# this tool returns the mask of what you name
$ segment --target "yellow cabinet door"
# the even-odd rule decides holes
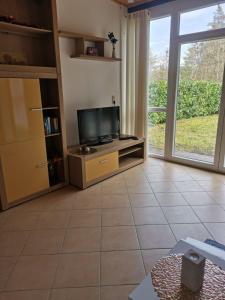
[[[111,173],[119,169],[119,165],[118,152],[112,152],[114,153],[107,154],[97,158],[89,160],[85,162],[85,169],[86,181],[88,182],[96,179],[100,177]]]
[[[48,166],[46,152],[45,143],[45,139],[40,139],[31,141],[19,143],[4,145],[0,146],[0,166],[2,170],[3,175],[3,179],[7,200],[9,204],[26,197],[46,189],[49,188]]]
[[[0,81],[0,145],[24,141],[37,138],[44,138],[44,132],[41,97],[40,86],[39,80],[35,79],[6,78],[5,78],[1,78]]]

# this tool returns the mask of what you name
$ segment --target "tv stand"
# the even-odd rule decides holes
[[[84,189],[101,181],[115,175],[144,162],[145,158],[145,139],[141,138],[137,140],[113,140],[110,144],[106,144],[93,147],[97,152],[87,155],[83,155],[79,153],[80,146],[73,146],[68,148],[69,175],[71,184],[82,189]]]

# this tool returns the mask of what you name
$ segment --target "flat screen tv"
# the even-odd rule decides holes
[[[79,135],[80,145],[97,145],[106,143],[110,142],[114,139],[118,138],[120,133],[120,110],[119,106],[114,106],[112,107],[108,107],[91,109],[79,110],[77,111],[78,123]]]

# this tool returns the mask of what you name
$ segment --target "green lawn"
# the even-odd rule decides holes
[[[178,120],[176,124],[176,150],[200,154],[209,155],[209,156],[214,154],[215,144],[217,131],[218,115],[211,115],[213,116],[199,117],[194,117],[196,118]],[[153,127],[149,127],[149,141],[151,146],[158,149],[164,149],[165,133],[165,124],[160,124]]]

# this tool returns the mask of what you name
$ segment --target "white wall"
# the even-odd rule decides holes
[[[68,39],[60,38],[60,47],[62,72],[63,88],[65,112],[65,116],[67,132],[67,142],[69,146],[78,143],[78,138],[76,114],[76,109],[91,108],[112,105],[112,94],[116,97],[117,104],[120,105],[120,62],[113,63],[105,62],[78,60],[80,59],[71,59],[70,56],[73,52],[74,48],[74,44],[72,40]],[[94,35],[106,38],[109,31],[113,31],[116,36],[120,38],[120,23],[121,9],[119,5],[109,0],[57,0],[58,20],[60,30],[66,30],[81,33]],[[106,56],[112,56],[112,47],[110,43],[106,43],[105,52]],[[120,57],[120,45],[117,43],[117,56]]]

